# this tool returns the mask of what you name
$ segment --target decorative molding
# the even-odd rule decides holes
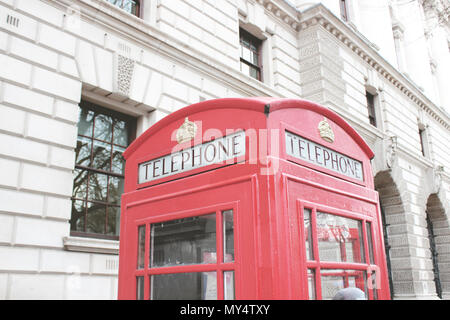
[[[437,166],[433,168],[433,193],[439,193],[440,190],[442,185],[442,178],[444,171],[444,167],[442,166]]]
[[[115,254],[117,255],[119,252],[119,241],[98,239],[93,238],[75,237],[64,237],[63,240],[64,248],[69,251],[86,252],[92,253]]]
[[[114,87],[114,93],[127,97],[129,97],[130,93],[131,85],[135,67],[136,62],[132,59],[124,56],[120,54],[116,53],[115,56],[115,65],[114,76],[115,74],[114,82],[115,86]]]
[[[335,16],[323,5],[319,4],[302,12],[302,17],[299,22],[301,30],[305,30],[313,26],[319,25],[326,30],[357,55],[379,74],[397,88],[414,103],[425,111],[445,128],[450,130],[450,115],[437,106],[422,93],[419,87],[397,70],[376,52],[376,48],[360,34],[356,32]]]
[[[397,136],[391,136],[386,139],[386,164],[388,168],[392,168],[394,164],[397,157],[398,144],[397,140]]]

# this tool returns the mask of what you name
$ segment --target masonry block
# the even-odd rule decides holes
[[[27,136],[57,144],[67,147],[72,148],[76,147],[77,127],[74,125],[59,121],[58,120],[32,114],[30,114],[28,120]]]
[[[0,201],[0,211],[2,211],[10,213],[14,213],[30,215],[42,216],[43,212],[44,202],[44,198],[42,195],[21,191],[4,189],[0,189],[0,198],[3,201]]]
[[[15,243],[22,245],[37,245],[41,246],[62,248],[63,246],[62,241],[63,237],[68,236],[70,227],[69,222],[59,221],[54,221],[47,219],[40,219],[21,217],[17,217],[17,222],[15,238]]]
[[[61,170],[39,166],[28,164],[24,164],[22,174],[22,188],[32,190],[43,192],[56,194],[64,196],[70,196],[72,192],[73,179],[72,172],[67,170]],[[50,180],[49,177],[53,177]]]

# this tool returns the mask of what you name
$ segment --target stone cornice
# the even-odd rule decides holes
[[[338,18],[322,5],[319,4],[302,12],[300,23],[301,31],[315,25],[320,25],[329,32],[337,39],[362,59],[395,87],[399,89],[402,93],[446,128],[450,130],[450,115],[436,105],[421,92],[419,88],[382,57],[376,51],[369,42],[364,39],[353,30],[345,23]]]
[[[257,96],[280,96],[280,94],[272,88],[257,80],[246,76],[238,70],[232,68],[194,48],[163,32],[146,21],[130,14],[111,4],[103,0],[43,0],[50,4],[58,6],[64,9],[74,5],[78,6],[82,18],[91,22],[102,26],[107,30],[121,35],[126,39],[131,42],[137,43],[140,47],[154,50],[181,64],[195,68],[209,77],[214,78],[218,81],[228,83],[231,89],[244,95]]]
[[[82,16],[104,25],[110,29],[121,33],[137,42],[144,47],[150,47],[161,52],[182,63],[196,61],[195,66],[200,70],[222,81],[230,83],[234,90],[240,91],[245,90],[247,94],[254,94],[279,96],[279,93],[266,85],[257,81],[251,82],[239,72],[206,55],[193,48],[162,32],[147,22],[131,15],[103,0],[78,0],[74,2],[82,7]],[[313,25],[320,25],[356,54],[406,96],[446,128],[450,130],[450,115],[437,106],[421,92],[419,88],[378,54],[370,43],[348,25],[342,21],[321,4],[316,5],[300,12],[285,0],[257,0],[257,2],[271,12],[295,31],[303,30]],[[75,3],[70,0],[54,0],[50,2],[68,7]]]

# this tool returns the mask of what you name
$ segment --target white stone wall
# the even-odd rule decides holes
[[[338,2],[328,1],[329,9],[304,7],[302,15],[284,1],[201,1],[145,1],[143,20],[127,14],[102,0],[0,0],[0,299],[115,299],[117,295],[117,242],[70,238],[72,179],[77,131],[78,103],[82,98],[136,117],[138,121],[138,135],[163,117],[180,108],[204,99],[251,96],[301,97],[318,102],[336,111],[354,126],[375,150],[374,173],[381,173],[379,185],[390,226],[388,231],[393,247],[391,259],[398,297],[433,297],[433,288],[425,218],[429,195],[437,194],[447,218],[449,214],[450,185],[449,118],[428,99],[435,99],[427,88],[424,93],[394,68],[392,37],[383,43],[384,33],[388,33],[385,20],[380,35],[371,29],[362,9],[352,5],[350,19],[367,38],[361,37],[348,25],[339,20]],[[239,25],[263,40],[263,83],[239,72]],[[377,110],[378,128],[369,125],[365,94],[367,87],[378,95]],[[421,156],[418,122],[426,126],[429,151],[426,158]],[[450,256],[441,263],[450,269]],[[376,50],[367,39],[376,43],[380,50]],[[383,3],[382,16],[386,18],[386,7]],[[448,230],[440,224],[440,233]]]

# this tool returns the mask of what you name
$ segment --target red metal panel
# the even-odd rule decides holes
[[[389,294],[378,198],[374,185],[370,163],[373,153],[356,131],[334,112],[310,102],[301,100],[265,98],[221,99],[204,102],[190,106],[171,114],[150,128],[130,146],[124,154],[126,159],[125,188],[122,204],[119,279],[119,299],[136,299],[136,276],[144,276],[144,299],[150,298],[150,279],[152,275],[190,272],[215,271],[217,275],[218,298],[223,299],[225,294],[223,270],[234,270],[236,299],[308,299],[308,268],[316,269],[316,294],[321,297],[322,270],[350,270],[343,272],[333,271],[334,276],[341,275],[348,283],[351,271],[358,286],[364,285],[358,271],[370,272],[372,267],[380,270],[381,288],[377,292],[379,298],[388,299]],[[216,255],[223,257],[223,223],[220,218],[227,207],[234,209],[234,238],[235,260],[231,263],[219,259],[214,263],[153,267],[149,266],[151,248],[149,242],[151,224],[213,212],[216,216]],[[316,213],[320,211],[362,221],[362,238],[367,239],[366,221],[371,223],[375,264],[370,266],[367,240],[363,241],[364,256],[361,256],[359,242],[353,244],[352,254],[341,253],[341,257],[364,258],[365,263],[359,263],[307,260],[304,245],[303,211],[305,207],[311,208],[311,224],[316,224]],[[212,164],[142,183],[138,182],[138,167],[140,163],[172,154],[181,148],[185,150],[228,135],[237,130],[245,131],[246,151],[237,164]],[[354,160],[362,165],[363,179],[318,161],[319,148],[341,155],[350,162]],[[289,154],[286,148],[286,129],[316,146],[316,162]],[[179,144],[174,137],[187,117],[199,127],[193,140]],[[137,270],[138,227],[146,225],[145,268]],[[324,138],[317,126],[325,119],[335,141]],[[312,228],[312,238],[318,240],[317,227]],[[313,245],[314,256],[319,257],[318,244]],[[352,239],[359,240],[353,230]],[[371,299],[374,295],[369,290],[368,294]]]

